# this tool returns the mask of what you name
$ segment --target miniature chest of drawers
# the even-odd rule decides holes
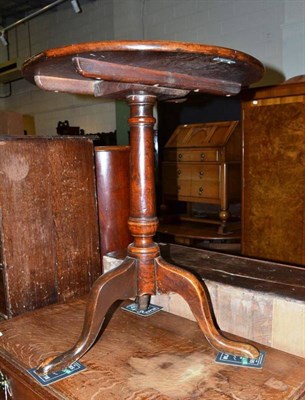
[[[183,125],[178,126],[165,146],[164,155],[164,161],[162,167],[162,179],[164,200],[174,200],[192,203],[203,203],[219,205],[219,219],[212,221],[219,224],[219,232],[223,233],[230,215],[229,208],[230,202],[239,202],[241,190],[241,169],[240,165],[241,157],[241,132],[238,121],[219,122]],[[188,214],[184,219],[195,220],[190,206]],[[210,222],[212,220],[200,219],[204,222]]]

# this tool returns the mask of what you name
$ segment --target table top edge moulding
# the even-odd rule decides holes
[[[97,97],[126,98],[126,91],[138,92],[142,90],[155,95],[159,98],[177,98],[186,96],[191,91],[225,95],[234,95],[239,93],[242,87],[246,87],[260,79],[264,71],[263,65],[256,59],[242,52],[222,47],[189,43],[158,41],[108,41],[104,42],[93,42],[77,44],[44,51],[32,57],[23,64],[23,76],[45,90],[88,94]]]
[[[149,308],[150,296],[174,292],[182,296],[189,305],[205,337],[216,350],[246,357],[255,358],[259,356],[259,351],[253,345],[228,339],[221,332],[214,321],[214,317],[206,285],[190,272],[167,262],[161,257],[159,247],[153,240],[157,230],[158,220],[156,216],[154,171],[153,132],[154,121],[153,108],[157,99],[161,100],[184,97],[192,91],[224,95],[233,95],[239,93],[242,87],[250,85],[262,77],[264,69],[261,63],[254,58],[238,51],[214,46],[187,43],[152,41],[110,41],[85,43],[45,51],[25,62],[23,72],[25,78],[45,90],[92,95],[96,97],[125,98],[130,108],[130,117],[128,121],[130,129],[130,214],[128,223],[129,229],[134,240],[128,247],[127,257],[117,268],[106,273],[97,279],[91,290],[87,305],[82,333],[73,347],[60,355],[44,360],[37,369],[37,373],[46,373],[64,368],[83,356],[95,342],[108,309],[117,300],[123,300],[136,297],[139,312]]]

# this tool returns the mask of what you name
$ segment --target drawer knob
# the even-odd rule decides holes
[[[201,170],[199,173],[199,177],[202,178],[204,175],[204,171]]]
[[[203,187],[200,187],[198,190],[198,194],[201,195],[202,195],[204,190]]]
[[[178,159],[180,159],[181,160],[183,156],[183,154],[181,153],[178,154]]]
[[[7,377],[0,371],[0,390],[2,390],[3,391],[5,396],[5,400],[12,398],[12,393],[9,381]]]
[[[204,161],[205,159],[205,153],[201,153],[200,158],[201,161]]]
[[[181,175],[182,171],[179,169],[178,168],[177,173],[178,176]]]

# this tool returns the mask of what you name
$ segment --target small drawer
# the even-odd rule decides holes
[[[211,181],[209,180],[219,181],[220,177],[220,166],[218,165],[196,164],[197,165],[192,165],[192,180],[201,181]]]
[[[201,182],[203,183],[193,181],[191,187],[191,196],[194,197],[201,198],[205,198],[218,199],[219,197],[219,183],[216,181],[210,181],[209,183]]]
[[[177,198],[179,198],[179,196],[189,196],[191,189],[191,180],[182,180],[184,179],[177,180],[171,179],[164,182],[163,187],[163,193],[166,195],[171,196]]]
[[[200,150],[193,150],[190,155],[186,155],[189,159],[189,161],[200,162],[205,162],[218,161],[219,157],[219,153],[218,150],[214,149],[204,149]]]
[[[166,150],[164,154],[164,159],[167,161],[190,162],[195,162],[218,161],[219,157],[219,149],[189,149],[191,150],[183,149],[176,149],[174,150]]]
[[[167,180],[172,179],[180,180],[181,179],[190,179],[192,178],[193,170],[191,165],[184,164],[182,163],[168,162],[164,162],[162,165],[162,173],[163,181],[165,181],[165,185]]]

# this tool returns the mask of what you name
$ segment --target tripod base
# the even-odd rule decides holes
[[[37,369],[37,373],[44,374],[66,368],[85,354],[94,343],[101,329],[107,311],[114,302],[121,299],[129,299],[138,295],[137,280],[138,262],[137,258],[127,257],[121,265],[101,276],[95,283],[92,289],[88,300],[82,334],[76,344],[69,350],[57,356],[44,360]],[[204,335],[208,341],[216,350],[249,358],[255,358],[259,357],[259,351],[252,345],[231,340],[222,335],[214,321],[212,308],[206,286],[191,273],[183,269],[168,263],[159,256],[154,261],[156,276],[155,285],[157,289],[155,294],[163,294],[175,292],[183,297],[189,305]],[[140,304],[148,304],[148,295],[139,296]],[[144,301],[141,301],[142,296]]]

